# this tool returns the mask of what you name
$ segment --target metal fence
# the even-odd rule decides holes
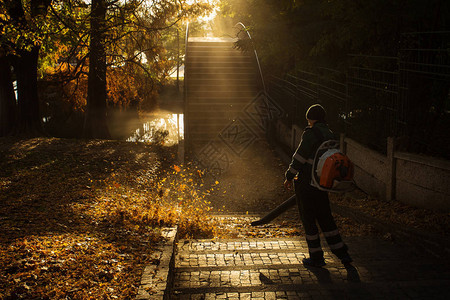
[[[329,118],[328,121],[336,131],[343,132],[344,126],[344,119],[346,100],[346,85],[342,78],[342,74],[334,70],[324,69],[320,69],[323,74],[300,71],[293,75],[287,75],[286,78],[270,77],[268,91],[269,95],[274,98],[287,114],[285,121],[289,126],[296,124],[302,127],[306,126],[305,113],[309,106],[316,103],[322,103],[327,109]]]
[[[397,137],[399,150],[450,158],[450,32],[432,32],[428,33],[412,33],[404,34],[401,42],[402,46],[397,57],[391,57],[360,55],[350,55],[351,65],[345,73],[325,68],[319,68],[314,72],[301,71],[283,78],[270,77],[268,81],[268,94],[288,113],[284,121],[289,125],[296,124],[302,127],[307,125],[304,116],[306,110],[311,104],[320,103],[326,108],[328,115],[327,121],[335,132],[344,132],[350,137],[369,147],[382,153],[386,151],[386,137]]]
[[[450,32],[424,32],[420,33],[409,33],[403,34],[401,48],[399,54],[399,73],[400,83],[399,98],[402,105],[399,121],[404,126],[398,131],[398,136],[404,137],[403,147],[409,151],[450,158]]]
[[[398,59],[394,57],[366,56],[359,55],[357,56],[352,56],[353,63],[348,72],[348,77],[347,84],[348,88],[347,109],[347,119],[349,126],[347,126],[346,134],[371,148],[383,153],[386,151],[386,137],[396,135],[398,115],[400,109],[398,101]]]

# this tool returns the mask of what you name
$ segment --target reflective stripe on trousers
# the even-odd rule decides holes
[[[309,251],[311,253],[322,251],[320,239],[319,234],[309,235],[307,233],[306,238],[306,239]]]
[[[335,230],[324,232],[323,233],[329,246],[332,251],[335,250],[345,247],[345,245],[343,242],[338,229],[335,229]]]

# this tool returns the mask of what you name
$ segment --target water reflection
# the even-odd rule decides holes
[[[184,126],[183,114],[159,113],[148,117],[148,121],[146,122],[131,135],[127,140],[131,142],[144,142],[161,144],[169,146],[173,145],[184,139]]]

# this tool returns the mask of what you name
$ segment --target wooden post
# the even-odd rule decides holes
[[[393,137],[388,137],[387,140],[387,150],[386,169],[387,169],[386,176],[386,182],[385,180],[386,188],[386,199],[387,201],[391,201],[395,200],[396,170],[396,162],[394,154],[395,148],[395,138]]]

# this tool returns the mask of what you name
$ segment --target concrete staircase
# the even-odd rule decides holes
[[[255,97],[258,91],[258,79],[253,57],[233,48],[234,39],[228,38],[206,38],[192,37],[188,39],[185,73],[186,95],[185,110],[185,134],[187,142],[191,145],[205,144],[218,137],[221,131],[231,122],[241,115],[244,109]],[[247,125],[253,126],[252,122],[248,119]]]

